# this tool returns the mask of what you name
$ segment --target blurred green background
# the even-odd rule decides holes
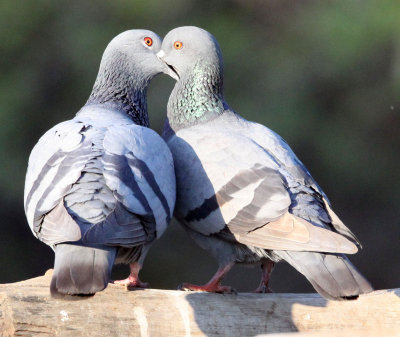
[[[24,179],[29,153],[40,136],[54,124],[73,117],[87,99],[95,79],[103,50],[114,36],[127,29],[144,28],[156,31],[162,38],[170,29],[184,25],[196,25],[210,31],[220,43],[225,60],[225,95],[230,105],[244,117],[267,125],[285,138],[330,198],[334,209],[363,242],[364,249],[351,258],[376,288],[391,288],[400,286],[400,154],[400,2],[372,0],[346,1],[247,0],[105,1],[17,1],[3,0],[0,4],[0,206],[0,283],[11,282],[43,274],[54,263],[51,249],[33,237],[25,219],[23,208],[23,193]],[[183,281],[206,282],[215,270],[216,264],[208,254],[195,246],[176,223],[172,223],[168,231],[154,246],[147,259],[141,278],[160,288],[174,288]],[[161,130],[169,94],[175,82],[163,74],[153,81],[149,90],[149,109],[152,127]],[[300,275],[282,262],[273,274],[272,289],[278,292],[296,292],[313,290]],[[236,267],[225,281],[241,291],[250,290],[258,285],[259,269]],[[113,277],[126,276],[127,268],[118,267]]]

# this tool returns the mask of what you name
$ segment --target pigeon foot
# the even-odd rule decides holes
[[[129,290],[142,289],[146,288],[150,288],[150,284],[146,282],[142,282],[139,278],[138,274],[142,266],[139,263],[135,262],[130,264],[130,274],[126,279],[120,280],[111,281],[112,284],[124,286]]]
[[[124,286],[128,288],[128,289],[141,288],[149,288],[150,286],[150,284],[146,282],[142,282],[139,278],[135,277],[134,277],[130,275],[126,279],[120,280],[115,280],[110,283],[112,283],[116,285]]]
[[[268,261],[263,261],[261,265],[262,272],[260,284],[259,284],[258,288],[253,291],[253,293],[272,293],[274,292],[270,289],[269,284],[272,272],[275,264],[273,261],[267,260]]]
[[[261,285],[256,289],[253,291],[251,292],[254,293],[273,293],[273,292],[270,287],[269,287],[264,284],[262,285]]]
[[[196,285],[188,283],[183,283],[178,286],[178,290],[187,291],[198,291],[203,292],[224,293],[237,293],[237,291],[233,288],[229,286],[224,286],[217,284]]]

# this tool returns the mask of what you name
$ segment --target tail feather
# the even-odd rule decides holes
[[[329,254],[309,252],[281,251],[276,251],[276,253],[290,264],[307,278],[320,295],[328,299],[332,299],[336,300],[357,298],[359,294],[370,293],[373,289],[369,282],[365,278],[348,259],[345,255],[339,254]]]
[[[116,256],[117,248],[104,246],[100,247],[90,247],[71,244],[58,244],[55,250],[55,257],[54,270],[50,288],[51,295],[54,297],[61,295],[88,295],[93,294],[106,288],[111,276],[112,267]]]

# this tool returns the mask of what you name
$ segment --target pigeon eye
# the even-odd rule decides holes
[[[152,46],[153,42],[153,41],[150,37],[146,37],[145,36],[144,41],[147,46]]]
[[[174,42],[174,48],[178,50],[182,48],[183,47],[183,43],[179,41],[175,41],[177,42]]]

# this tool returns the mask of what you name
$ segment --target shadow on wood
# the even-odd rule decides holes
[[[261,334],[301,331],[341,330],[345,329],[370,330],[400,331],[400,290],[378,291],[371,294],[361,296],[358,300],[343,302],[326,301],[317,294],[255,294],[241,293],[237,295],[226,295],[150,289],[130,292],[119,286],[111,285],[105,290],[92,297],[75,297],[71,300],[50,299],[49,288],[51,273],[47,272],[45,276],[16,283],[0,285],[0,326],[1,336],[18,336],[22,335],[39,336],[192,336],[255,336]]]

